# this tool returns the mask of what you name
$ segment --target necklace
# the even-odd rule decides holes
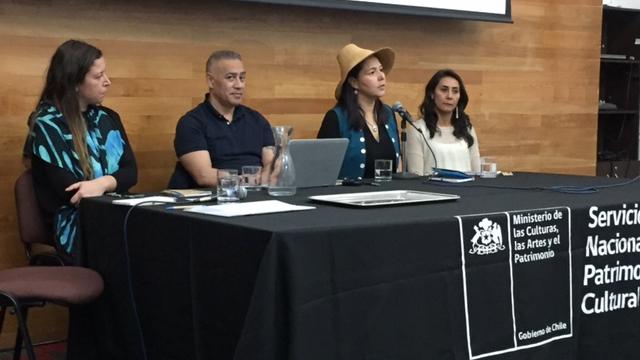
[[[367,124],[370,128],[373,133],[377,133],[378,132],[378,128],[376,124],[372,124],[368,122],[366,122]]]

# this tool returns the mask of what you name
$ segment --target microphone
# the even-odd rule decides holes
[[[405,131],[407,121],[422,137],[434,160],[434,167],[438,169],[437,159],[434,152],[426,138],[422,130],[415,125],[410,114],[404,107],[400,101],[396,101],[392,107],[392,110],[400,115],[402,119],[401,125],[402,133],[401,135],[402,139],[401,139],[404,149],[406,141],[406,136]],[[408,164],[404,164],[404,168],[406,169]],[[404,150],[403,148],[403,156],[404,154]]]
[[[406,111],[406,110],[400,101],[396,101],[392,107],[392,110],[400,115],[403,120],[410,123],[411,125],[419,131],[415,126],[413,123],[412,117],[411,117],[410,113]],[[404,124],[403,129],[406,128],[406,124]]]

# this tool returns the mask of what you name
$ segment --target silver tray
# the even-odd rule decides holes
[[[407,190],[394,190],[392,191],[385,191],[341,194],[325,195],[310,196],[309,199],[318,202],[328,203],[359,207],[370,207],[409,204],[417,203],[449,201],[456,200],[461,197],[457,195]]]

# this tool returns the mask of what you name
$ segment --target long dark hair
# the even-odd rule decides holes
[[[360,72],[366,59],[359,63],[349,72],[343,85],[337,105],[345,109],[346,109],[351,128],[359,130],[363,129],[365,125],[365,118],[364,113],[357,100],[357,96],[354,88],[350,85],[349,80],[351,78],[357,79]],[[379,127],[386,123],[386,116],[384,107],[382,103],[379,99],[376,99],[374,110],[375,120]]]
[[[425,95],[422,103],[419,108],[420,114],[424,121],[432,139],[438,130],[437,127],[438,116],[436,110],[436,105],[434,99],[436,87],[443,78],[448,77],[454,78],[458,81],[460,89],[460,96],[457,107],[457,116],[453,113],[451,121],[454,128],[454,136],[459,139],[464,139],[470,148],[474,144],[474,140],[469,131],[472,127],[469,116],[464,111],[468,103],[469,98],[465,87],[461,77],[454,71],[450,69],[443,69],[436,72],[429,81],[425,88]]]
[[[85,135],[86,131],[86,124],[81,113],[77,91],[77,87],[84,82],[85,77],[93,65],[94,61],[102,57],[102,52],[90,44],[76,40],[68,40],[58,47],[51,59],[46,78],[46,82],[38,103],[45,102],[55,105],[67,121],[73,140],[74,148],[79,158],[80,165],[86,179],[93,178],[93,172],[90,164]]]

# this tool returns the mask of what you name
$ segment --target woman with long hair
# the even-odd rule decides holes
[[[454,70],[444,69],[436,72],[426,85],[424,99],[419,109],[421,118],[413,123],[419,128],[420,132],[411,127],[407,128],[407,135],[406,152],[408,171],[421,175],[428,175],[432,173],[432,168],[436,167],[476,173],[480,171],[480,160],[478,142],[475,131],[465,110],[469,100],[467,92],[461,77]]]
[[[395,55],[391,48],[384,48],[374,51],[362,48],[350,43],[339,51],[337,58],[341,71],[341,78],[336,88],[335,95],[337,102],[336,106],[327,112],[318,133],[318,138],[348,138],[349,142],[339,177],[351,179],[374,178],[374,160],[383,159],[392,160],[393,173],[401,167],[398,133],[395,118],[391,109],[380,100],[386,91],[386,77],[393,66]]]
[[[77,239],[79,232],[77,228],[78,206],[83,198],[102,195],[106,192],[125,192],[137,182],[137,171],[135,159],[119,116],[116,112],[101,105],[111,83],[106,73],[106,63],[101,51],[95,47],[82,41],[68,40],[58,47],[51,59],[47,73],[45,85],[37,105],[29,139],[35,191],[46,220],[52,227],[58,251],[72,263],[78,262]]]

